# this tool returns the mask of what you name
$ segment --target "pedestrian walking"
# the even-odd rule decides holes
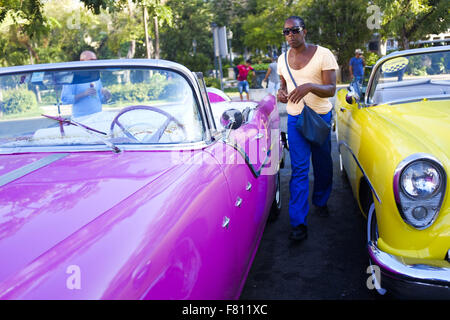
[[[329,49],[305,42],[307,32],[304,20],[297,16],[291,16],[285,20],[283,31],[285,38],[291,48],[278,58],[278,73],[280,77],[280,88],[277,94],[278,102],[287,103],[286,109],[288,114],[288,135],[292,172],[290,182],[290,193],[289,208],[290,222],[292,229],[289,239],[299,241],[307,238],[307,217],[309,209],[308,197],[309,193],[309,186],[308,175],[311,156],[314,175],[314,185],[312,197],[312,202],[318,215],[325,216],[329,214],[327,204],[332,187],[331,132],[323,144],[318,146],[306,140],[296,127],[296,123],[306,104],[330,125],[332,115],[331,111],[332,105],[328,98],[334,96],[336,88],[336,72],[338,65],[335,58]]]
[[[277,56],[274,55],[272,58],[272,62],[270,63],[264,79],[263,78],[263,82],[269,81],[267,83],[267,92],[275,96],[280,87],[280,80],[277,69]]]
[[[251,60],[247,60],[245,63],[237,66],[238,70],[238,79],[237,77],[238,83],[238,87],[240,95],[240,99],[243,100],[243,92],[247,92],[246,93],[247,100],[249,100],[249,84],[247,80],[248,75],[249,71],[252,71],[254,76],[256,75],[254,69],[251,65]]]
[[[357,82],[361,87],[364,74],[365,61],[364,58],[363,53],[361,49],[356,49],[355,52],[355,56],[350,59],[349,64],[349,68],[350,74],[352,78],[352,82]]]

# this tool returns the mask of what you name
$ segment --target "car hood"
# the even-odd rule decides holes
[[[448,106],[448,101],[421,101],[419,102],[391,105],[382,105],[378,106],[373,109],[384,121],[388,122],[390,127],[394,127],[403,133],[404,137],[403,141],[409,140],[417,151],[428,153],[438,158],[443,162],[448,162],[449,158],[448,147],[450,144],[450,137],[448,131],[450,120],[450,109]],[[405,150],[409,152],[412,150],[405,147]]]
[[[106,239],[120,223],[127,227],[127,234],[116,235],[113,240],[109,239],[109,243],[115,243],[119,257],[121,243],[136,236],[135,243],[155,235],[136,235],[130,232],[137,223],[130,225],[131,216],[140,214],[141,223],[156,223],[168,218],[156,216],[161,212],[169,210],[168,199],[162,199],[163,190],[174,188],[175,182],[189,169],[193,175],[202,176],[194,166],[174,161],[172,152],[136,152],[130,151],[117,154],[110,152],[85,152],[65,154],[28,154],[0,155],[0,179],[36,164],[42,164],[0,187],[0,298],[12,299],[21,298],[34,287],[42,284],[50,272],[57,272],[61,281],[68,277],[69,267],[74,263],[93,274],[100,271],[88,266],[97,257],[74,258],[83,256],[80,251],[88,252],[87,247],[100,246],[94,252],[100,253],[112,249],[102,248],[100,239]],[[147,212],[140,213],[142,204],[147,204],[158,195],[159,200],[153,211],[146,208]],[[100,298],[100,291],[90,296],[78,296],[78,298]],[[73,298],[50,293],[51,298]],[[181,197],[189,198],[179,188],[176,192]],[[47,294],[56,287],[53,283],[48,290]],[[114,261],[103,262],[113,267]],[[90,278],[90,284],[94,287],[95,280]],[[43,298],[31,295],[25,298]],[[189,188],[185,187],[186,192],[193,192]],[[46,159],[50,159],[49,163],[43,165]],[[134,232],[139,233],[138,228],[134,227]]]

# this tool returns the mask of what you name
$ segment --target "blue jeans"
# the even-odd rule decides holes
[[[363,78],[363,76],[356,76],[355,74],[354,79],[353,81],[357,82],[360,86],[362,86]]]
[[[247,80],[243,80],[245,81],[239,81],[238,84],[238,89],[241,95],[244,92],[248,93],[249,91],[249,84]]]
[[[309,193],[309,180],[308,178],[310,163],[311,156],[314,174],[314,185],[312,197],[312,203],[317,206],[325,206],[331,194],[333,173],[331,153],[331,131],[327,139],[324,144],[320,147],[310,144],[296,128],[295,125],[299,116],[288,115],[288,138],[290,153],[292,171],[290,183],[290,189],[289,212],[291,225],[295,227],[301,224],[308,225],[306,220],[309,209],[308,197]],[[331,124],[332,111],[321,116],[327,123]]]

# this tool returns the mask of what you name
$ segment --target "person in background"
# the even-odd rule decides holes
[[[287,126],[292,173],[291,172],[289,210],[290,222],[292,229],[288,239],[295,241],[300,241],[307,238],[307,217],[309,210],[309,177],[310,159],[312,161],[314,176],[314,187],[312,195],[312,202],[315,207],[315,213],[320,216],[325,217],[329,215],[327,204],[332,189],[333,165],[331,155],[331,135],[329,131],[327,140],[320,146],[314,145],[304,138],[302,134],[297,130],[296,125],[298,119],[303,110],[305,104],[315,111],[325,121],[330,125],[332,116],[332,105],[328,98],[334,96],[336,89],[336,71],[339,67],[333,54],[329,49],[305,42],[307,32],[304,20],[297,16],[291,16],[285,20],[283,34],[291,49],[281,55],[278,60],[278,73],[280,77],[280,88],[277,95],[278,101],[287,103],[286,110],[288,114]],[[295,81],[297,87],[289,74],[288,67]]]
[[[280,87],[280,79],[277,70],[277,57],[275,54],[272,58],[272,62],[269,65],[267,72],[263,81],[265,83],[268,79],[267,88],[268,93],[269,93],[275,96],[277,93]]]
[[[251,61],[247,60],[245,63],[237,66],[238,70],[238,79],[237,77],[238,83],[238,87],[240,95],[240,99],[243,100],[243,92],[246,92],[247,100],[249,100],[249,84],[247,80],[247,77],[250,70],[253,72],[253,76],[255,76],[256,75],[253,67],[251,67]]]
[[[96,81],[88,83],[82,83],[63,86],[61,97],[62,104],[72,104],[72,117],[76,118],[102,111],[102,103],[106,103],[111,97],[110,92],[102,87],[100,79]],[[80,61],[96,60],[97,58],[94,52],[90,51],[83,51],[80,56]]]
[[[363,53],[361,49],[356,49],[355,52],[355,57],[352,57],[349,62],[349,69],[352,80],[356,82],[357,82],[361,87],[364,74],[364,70],[365,62],[364,58],[362,54]]]

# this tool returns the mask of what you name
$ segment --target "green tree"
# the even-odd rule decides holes
[[[166,5],[166,0],[116,0],[118,1],[110,0],[81,0],[86,6],[96,14],[100,14],[101,9],[107,9],[111,11],[123,10],[126,9],[130,18],[134,16],[133,6],[132,2],[143,11],[143,19],[141,20],[143,23],[145,32],[144,36],[144,40],[146,44],[147,56],[148,58],[150,55],[150,47],[148,42],[147,27],[147,15],[152,17],[154,29],[155,43],[155,56],[159,59],[159,28],[165,23],[171,26],[172,20],[172,12],[170,7]],[[133,46],[135,45],[135,39],[129,39],[130,45],[127,56],[130,57],[135,56],[130,53],[134,52]],[[132,23],[130,19],[131,24],[136,25],[135,21]],[[129,35],[133,36],[133,32]],[[131,27],[128,24],[127,27]]]
[[[0,24],[9,16],[11,19],[13,24],[20,26],[20,31],[22,32],[31,38],[47,33],[48,27],[47,20],[43,14],[42,10],[43,6],[43,1],[39,0],[30,0],[26,1],[18,0],[0,0]]]
[[[337,61],[341,69],[343,79],[347,79],[349,75],[348,66],[349,59],[354,55],[354,50],[365,45],[372,35],[372,31],[367,26],[368,13],[367,12],[368,1],[364,0],[355,0],[351,1],[339,0],[330,1],[326,0],[313,0],[307,7],[304,13],[304,18],[306,23],[307,35],[308,41],[327,47],[335,53],[337,57]]]
[[[382,12],[382,17],[381,30],[384,37],[395,37],[399,39],[401,44],[404,49],[408,49],[410,41],[417,41],[429,34],[438,34],[447,31],[450,27],[449,17],[450,19],[449,0],[375,0],[374,3],[379,6]]]
[[[243,41],[246,47],[253,49],[260,49],[264,51],[273,46],[280,47],[284,40],[281,32],[285,19],[293,15],[299,15],[300,9],[307,1],[298,1],[294,4],[292,0],[276,1],[278,0],[264,0],[262,1],[258,1],[255,8],[250,9],[256,13],[247,15],[242,27],[243,33]]]
[[[170,0],[166,3],[172,9],[173,15],[173,22],[172,26],[166,26],[161,29],[161,38],[162,58],[178,62],[195,71],[205,72],[212,67],[213,55],[213,48],[211,27],[212,15],[209,5],[202,0]]]
[[[8,34],[7,39],[3,38],[0,45],[8,45],[12,41],[19,51],[24,51],[20,49],[24,49],[28,52],[29,63],[32,64],[40,60],[35,50],[36,41],[41,37],[47,35],[51,27],[51,22],[45,16],[42,11],[43,6],[43,2],[39,0],[31,0],[27,1],[15,0],[0,0],[0,25],[3,35]],[[15,55],[14,60],[17,62],[21,61],[25,63],[20,57],[21,53]],[[9,58],[5,56],[1,59],[3,66]],[[2,47],[1,51],[9,51],[10,48]]]

